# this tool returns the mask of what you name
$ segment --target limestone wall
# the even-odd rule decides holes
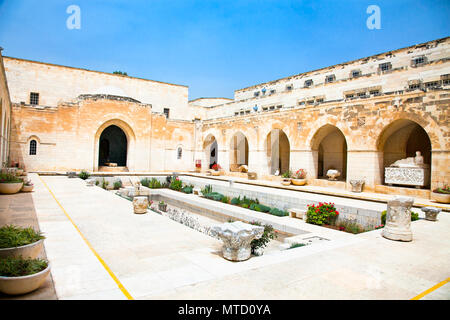
[[[163,112],[164,108],[169,108],[171,118],[178,119],[185,119],[189,115],[188,102],[188,88],[184,86],[106,73],[25,60],[15,58],[5,57],[4,61],[8,83],[10,90],[12,103],[30,103],[30,92],[39,92],[39,105],[55,107],[62,102],[71,100],[82,94],[107,94],[134,98],[142,103],[152,104],[154,112]]]
[[[189,159],[191,152],[191,141],[193,134],[193,123],[166,119],[163,114],[153,113],[150,105],[121,100],[107,99],[90,99],[62,103],[53,108],[43,108],[14,104],[13,109],[11,145],[11,159],[25,163],[27,171],[50,171],[85,170],[94,171],[98,170],[99,148],[99,138],[104,129],[111,125],[115,125],[122,129],[127,138],[127,166],[130,171],[160,171],[177,169],[182,170],[191,170],[192,161],[177,160],[175,151],[179,145],[183,147],[183,159]],[[30,155],[30,140],[37,141],[37,155]]]
[[[6,78],[3,60],[0,49],[0,168],[5,163],[9,166],[8,159],[9,149],[10,123],[10,119],[11,109],[9,93]]]

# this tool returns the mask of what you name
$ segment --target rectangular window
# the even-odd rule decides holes
[[[357,77],[361,76],[361,71],[359,70],[353,70],[351,74],[352,79],[353,78],[357,78]]]
[[[304,83],[304,87],[311,87],[313,85],[313,81],[311,80],[306,80]]]
[[[380,95],[380,91],[378,90],[374,90],[370,91],[370,93],[371,95],[376,96]]]
[[[258,97],[259,95],[259,91],[255,92],[254,93],[254,97]]]
[[[270,95],[275,94],[276,90],[272,89],[271,91],[270,89]]]
[[[425,83],[425,87],[428,88],[430,88],[439,87],[440,83],[440,81],[431,81],[433,82],[429,82]]]
[[[168,117],[169,119],[169,112],[170,112],[169,108],[164,108],[164,111],[163,111],[167,119]]]
[[[412,60],[411,64],[414,68],[415,67],[419,66],[424,65],[426,64],[426,60],[425,56],[420,56],[422,57],[417,57]]]
[[[392,69],[392,64],[389,62],[385,63],[383,63],[379,65],[379,70],[383,72],[388,71]]]
[[[291,85],[287,85],[286,88],[287,91],[291,91],[293,88],[293,86]]]
[[[30,104],[33,105],[39,105],[39,93],[31,92],[30,95]]]
[[[325,83],[331,83],[335,81],[335,75],[328,75],[327,77],[326,75]]]

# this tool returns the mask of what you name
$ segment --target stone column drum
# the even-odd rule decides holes
[[[411,208],[414,202],[414,199],[410,197],[394,197],[392,200],[388,201],[387,208],[386,220],[386,224],[382,232],[382,236],[386,238],[391,240],[406,241],[412,241],[411,222]]]
[[[148,205],[149,205],[148,198],[147,196],[138,196],[133,198],[133,202],[134,212],[136,214],[143,214],[147,213]]]
[[[239,221],[231,223],[227,223],[213,227],[211,231],[212,235],[217,236],[223,241],[223,248],[222,246],[223,257],[228,260],[235,261],[244,261],[250,258],[251,252],[251,241],[262,237],[265,227],[252,225]]]

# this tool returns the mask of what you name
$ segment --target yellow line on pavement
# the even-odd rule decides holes
[[[135,300],[125,288],[116,276],[101,257],[99,255],[92,246],[77,226],[63,207],[57,199],[53,192],[51,190],[42,178],[38,175],[40,179],[53,197],[66,216],[78,232],[82,238],[88,246],[111,277],[116,283],[121,291],[126,296],[128,300]]]
[[[439,288],[449,282],[450,282],[450,278],[447,278],[447,279],[426,290],[420,294],[410,300],[418,300],[425,296],[426,295]]]

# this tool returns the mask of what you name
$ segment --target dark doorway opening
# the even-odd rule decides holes
[[[99,150],[99,166],[104,166],[110,163],[114,163],[118,166],[127,166],[127,138],[124,132],[118,126],[112,125],[105,129],[102,133],[100,137]]]

